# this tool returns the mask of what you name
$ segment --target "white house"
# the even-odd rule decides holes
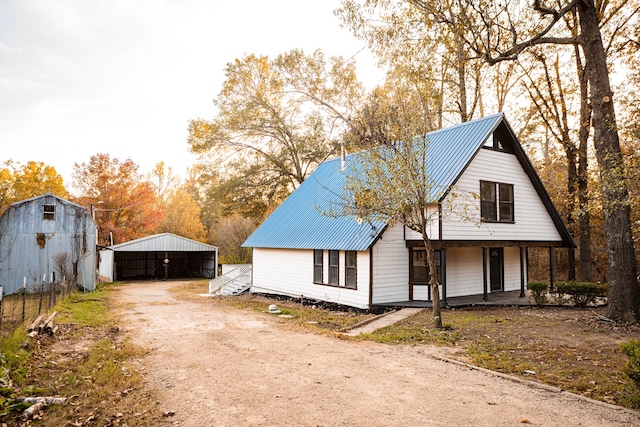
[[[445,302],[448,297],[480,295],[489,300],[492,293],[519,290],[523,296],[527,279],[526,250],[530,247],[575,247],[572,238],[505,117],[501,113],[428,133],[430,162],[427,168],[437,187],[445,189],[434,202],[434,208],[441,212],[432,223],[429,234],[433,244],[441,287],[440,295]],[[400,225],[389,227],[385,223],[370,224],[351,217],[331,217],[322,214],[342,190],[345,182],[340,158],[324,161],[264,222],[243,244],[253,248],[253,277],[252,292],[280,294],[322,300],[362,308],[431,300],[424,244],[420,235]],[[466,203],[468,217],[464,220],[450,207]],[[455,198],[464,193],[481,196],[470,201]]]

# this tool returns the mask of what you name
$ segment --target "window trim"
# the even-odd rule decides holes
[[[490,181],[480,180],[480,210],[481,222],[490,223],[515,223],[515,202],[514,185],[512,184]],[[490,185],[493,189],[492,199],[485,199],[485,193],[482,188]],[[488,219],[485,204],[489,204],[492,205],[492,213],[496,215],[489,218]],[[510,214],[510,218],[504,219],[502,213],[504,207],[509,207]],[[502,195],[505,193],[504,189],[506,189],[510,200],[503,201]]]

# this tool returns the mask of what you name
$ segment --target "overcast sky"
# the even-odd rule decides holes
[[[64,177],[66,186],[71,190],[71,175],[74,163],[88,162],[92,154],[107,153],[121,160],[131,158],[145,174],[161,159],[181,175],[195,161],[186,144],[188,121],[195,118],[212,118],[214,111],[212,102],[223,84],[225,64],[249,53],[275,55],[298,47],[309,53],[319,48],[327,55],[355,56],[361,80],[372,87],[383,73],[374,71],[372,56],[366,50],[357,54],[365,45],[339,26],[339,20],[332,14],[341,1],[263,0],[226,1],[216,0],[0,0],[0,163],[10,159],[24,163],[30,160],[42,161],[54,167]]]

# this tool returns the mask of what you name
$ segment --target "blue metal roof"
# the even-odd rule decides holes
[[[339,205],[344,186],[345,177],[341,170],[341,158],[324,161],[260,226],[244,243],[244,247],[301,249],[366,250],[372,245],[383,231],[385,223],[381,222],[370,224],[366,222],[359,222],[353,217],[323,215]],[[434,201],[443,196],[446,190],[456,181],[475,154],[504,118],[503,113],[493,115],[426,134],[429,141],[429,162],[426,166],[428,174],[434,180]]]

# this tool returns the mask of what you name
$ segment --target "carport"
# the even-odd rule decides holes
[[[109,282],[123,280],[168,279],[187,278],[217,278],[217,271],[218,251],[217,247],[189,239],[170,233],[163,233],[149,236],[112,246],[104,247],[100,250],[99,270],[100,280]]]

